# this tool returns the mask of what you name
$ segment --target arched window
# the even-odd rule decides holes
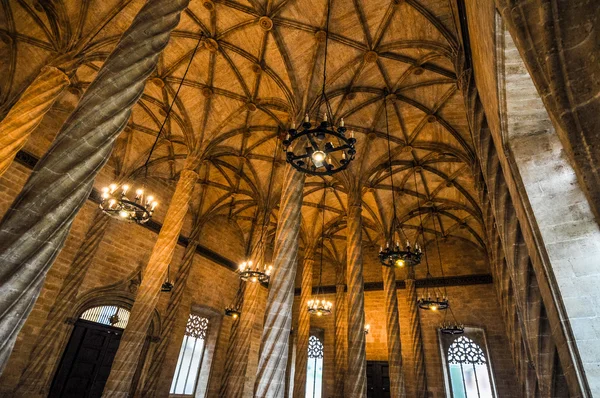
[[[455,398],[495,398],[488,361],[484,352],[480,346],[467,336],[462,335],[453,341],[447,349],[446,360],[448,368],[451,396]]]
[[[190,314],[187,324],[185,334],[180,351],[170,391],[170,394],[185,395],[194,395],[199,374],[204,354],[209,322],[208,318],[203,317],[195,314]]]
[[[113,306],[97,306],[89,309],[83,312],[79,319],[81,319],[97,323],[124,329],[128,323],[130,311],[124,308]]]
[[[309,339],[308,354],[307,376],[306,389],[306,398],[321,398],[322,394],[323,361],[323,345],[320,339],[314,335],[311,335]]]

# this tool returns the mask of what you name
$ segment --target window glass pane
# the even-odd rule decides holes
[[[100,306],[98,307],[94,307],[87,310],[81,314],[80,318],[89,321],[112,326],[124,329],[127,325],[129,317],[129,311],[125,309],[114,306]]]
[[[478,381],[480,396],[486,398],[493,398],[492,389],[488,370],[487,365],[475,365],[476,372]]]
[[[314,395],[315,374],[316,364],[316,359],[308,358],[307,372],[306,395],[307,398],[310,397],[312,398]]]
[[[194,393],[198,376],[202,362],[208,325],[208,319],[192,314],[190,314],[186,328],[185,336],[182,343],[175,372],[173,378],[170,393],[174,394],[193,395]]]
[[[451,382],[452,392],[454,398],[466,398],[465,395],[464,386],[462,376],[461,366],[458,364],[449,364]]]

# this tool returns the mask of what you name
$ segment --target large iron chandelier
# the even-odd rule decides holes
[[[330,3],[328,2],[327,20],[326,24],[322,91],[320,97],[316,99],[313,105],[319,109],[321,104],[325,103],[326,110],[321,121],[315,123],[315,127],[311,124],[309,113],[306,114],[300,130],[296,129],[295,122],[292,122],[286,138],[283,142],[283,148],[286,153],[286,161],[298,170],[304,173],[321,176],[332,175],[347,168],[350,163],[355,157],[356,152],[355,147],[356,140],[352,131],[347,138],[343,117],[340,119],[338,127],[334,126],[333,115],[329,101],[325,92],[327,64],[328,41],[330,12]],[[328,122],[329,116],[333,122]]]
[[[158,203],[152,195],[146,195],[143,189],[136,189],[134,198],[131,199],[127,196],[130,191],[130,186],[126,184],[120,186],[116,184],[112,184],[102,189],[101,202],[99,206],[104,213],[112,217],[140,224],[146,223],[151,217]]]
[[[244,281],[255,283],[259,282],[264,284],[268,284],[273,269],[272,265],[267,264],[265,256],[266,246],[266,238],[265,234],[269,223],[269,214],[272,184],[274,177],[279,140],[276,140],[273,156],[266,200],[264,206],[264,214],[263,214],[259,240],[256,242],[256,246],[249,253],[255,256],[255,259],[247,260],[241,263],[239,267],[240,278]],[[249,247],[251,247],[252,236],[250,236],[250,243]]]
[[[322,213],[322,220],[321,243],[320,259],[319,278],[319,283],[315,294],[307,303],[307,309],[310,314],[321,316],[331,315],[333,304],[323,297],[324,293],[322,287],[323,254],[324,248],[325,211],[325,203],[327,186],[325,184],[321,207]]]
[[[411,267],[418,265],[421,261],[422,253],[418,243],[415,242],[414,247],[411,247],[409,240],[406,238],[406,246],[402,247],[400,242],[402,241],[402,235],[406,236],[403,232],[401,226],[398,222],[397,216],[394,184],[392,166],[392,161],[390,137],[387,104],[387,95],[385,95],[384,100],[385,115],[387,139],[388,157],[388,162],[392,195],[393,217],[390,226],[390,230],[387,239],[385,248],[380,247],[379,258],[382,266],[402,268],[406,266]]]
[[[146,194],[143,188],[136,190],[134,199],[127,198],[130,186],[126,184],[122,185],[112,184],[102,189],[101,201],[99,208],[106,214],[112,217],[131,222],[143,224],[149,221],[158,203],[152,195]],[[201,34],[191,56],[186,69],[176,92],[171,102],[168,110],[154,142],[150,150],[144,166],[145,172],[145,180],[147,180],[148,174],[148,167],[150,159],[162,133],[165,125],[169,117],[184,81],[204,35]]]
[[[444,334],[449,334],[453,335],[464,334],[464,325],[458,322],[453,312],[451,307],[448,307],[448,311],[445,311],[444,318],[440,327],[440,332]],[[448,312],[450,312],[452,320],[447,319]]]

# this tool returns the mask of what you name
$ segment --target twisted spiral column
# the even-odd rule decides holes
[[[400,334],[400,328],[398,307],[396,281],[395,269],[391,267],[383,267],[383,273],[384,290],[385,298],[386,322],[390,386],[391,398],[406,397],[404,374],[402,363],[402,352]]]
[[[415,284],[414,275],[409,272],[409,278],[406,279],[406,286],[408,310],[409,314],[410,339],[412,343],[412,356],[414,360],[413,377],[415,388],[415,397],[420,398],[424,398],[428,396],[427,389],[427,383],[424,353],[420,321],[417,303],[418,298]]]
[[[295,373],[294,374],[294,390],[293,394],[294,398],[305,398],[308,354],[308,349],[310,334],[310,315],[307,310],[306,306],[312,295],[313,269],[314,259],[312,253],[306,253],[303,263],[302,279],[301,284],[301,290],[296,341]]]
[[[6,116],[0,123],[0,163],[0,177],[8,169],[18,151],[22,149],[31,134],[37,127],[65,88],[70,82],[68,76],[58,68],[51,66],[45,66],[17,101]]]
[[[262,340],[262,344],[255,387],[255,398],[280,398],[284,396],[285,384],[285,374],[287,362],[289,339],[291,326],[295,276],[297,265],[297,255],[302,201],[305,175],[297,171],[288,164],[285,170],[284,175],[274,253],[274,268],[269,289]]]
[[[130,390],[132,380],[135,373],[151,319],[159,297],[161,286],[165,279],[167,268],[172,259],[173,255],[188,209],[194,186],[199,176],[194,169],[196,160],[188,157],[186,165],[182,171],[165,217],[159,234],[144,272],[142,281],[138,290],[134,304],[131,310],[127,327],[123,334],[102,397],[127,397]]]
[[[224,369],[219,392],[219,397],[226,397],[226,391],[229,378],[232,373],[232,369],[234,365],[234,358],[237,347],[237,336],[239,328],[240,318],[234,319],[231,327],[226,354]],[[236,308],[243,308],[243,299],[246,285],[245,283],[240,286],[241,291],[236,302]]]
[[[66,322],[67,318],[72,315],[79,289],[102,241],[111,219],[97,209],[91,225],[69,268],[56,299],[49,312],[39,335],[34,344],[23,372],[16,388],[16,395],[21,396],[47,396],[50,387],[52,372],[69,338],[72,326]]]
[[[221,396],[229,398],[240,398],[244,396],[252,396],[252,392],[249,393],[244,391],[246,379],[246,371],[248,366],[250,349],[252,342],[252,338],[258,305],[258,296],[261,284],[257,283],[247,282],[244,293],[244,303],[238,327],[236,331],[233,349],[230,353],[231,357],[231,364]]]
[[[202,226],[200,222],[196,222],[189,237],[189,241],[183,256],[173,284],[173,289],[171,293],[161,330],[160,340],[153,355],[146,379],[144,390],[144,397],[160,397],[168,395],[169,392],[170,380],[174,374],[176,363],[170,363],[166,361],[167,351],[170,345],[173,340],[173,336],[178,336],[181,334],[175,332],[176,326],[176,321],[180,313],[188,278],[190,274],[194,261],[195,254],[199,241],[201,228]],[[181,336],[185,332],[182,329]]]
[[[347,337],[346,318],[345,276],[342,265],[337,269],[336,278],[336,289],[334,313],[334,398],[344,398],[344,388],[347,358],[347,351],[346,342]]]
[[[96,175],[109,158],[115,139],[129,120],[131,109],[143,92],[146,80],[155,68],[159,55],[169,41],[170,33],[178,24],[181,12],[186,8],[189,0],[151,0],[144,5],[107,59],[69,118],[64,124],[48,151],[37,164],[25,185],[0,223],[0,341],[0,372],[4,369],[17,335],[37,298],[47,271],[62,247],[69,232],[73,219],[89,195]]]
[[[365,318],[364,305],[364,291],[362,245],[362,209],[359,198],[348,204],[347,229],[347,269],[348,291],[347,295],[348,305],[348,365],[345,389],[346,398],[366,398],[366,337],[364,331]]]

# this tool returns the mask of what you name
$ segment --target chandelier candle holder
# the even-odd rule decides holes
[[[312,299],[308,301],[308,310],[309,314],[320,316],[326,316],[331,314],[333,305],[331,302],[324,299]]]
[[[364,327],[364,331],[365,335],[368,335],[370,331],[370,324],[366,324]]]
[[[131,200],[127,195],[130,190],[129,185],[125,184],[121,186],[114,184],[109,185],[111,186],[102,188],[102,199],[99,206],[102,211],[109,216],[130,222],[134,222],[140,224],[146,223],[152,216],[158,204],[152,195],[146,195],[142,188],[135,191],[135,197]]]
[[[258,262],[254,267],[253,261],[246,261],[241,263],[239,267],[240,278],[244,281],[255,283],[259,282],[261,283],[268,284],[272,270],[272,266],[270,265],[268,266],[265,264],[261,267]]]
[[[296,129],[295,122],[291,125],[286,138],[283,142],[283,148],[286,153],[286,160],[295,168],[304,173],[323,176],[334,174],[347,168],[349,164],[354,158],[356,153],[354,133],[350,131],[350,137],[346,137],[346,128],[342,117],[337,128],[333,127],[328,121],[327,113],[324,118],[314,129],[310,121],[309,115],[307,113],[301,130]]]
[[[402,268],[406,266],[412,267],[421,263],[422,252],[417,242],[413,248],[407,240],[406,245],[403,249],[400,245],[399,241],[391,245],[387,242],[385,250],[382,246],[380,249],[379,256],[380,261],[383,266]]]

